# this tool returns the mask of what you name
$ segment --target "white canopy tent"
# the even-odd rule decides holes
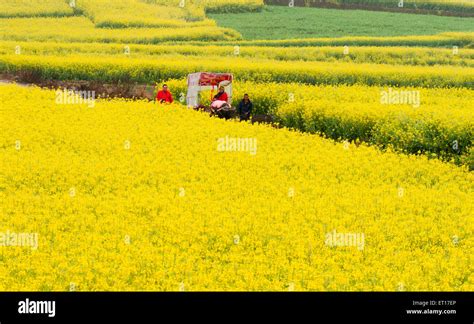
[[[209,90],[213,90],[217,89],[223,85],[228,96],[228,104],[232,106],[232,89],[233,75],[228,73],[197,72],[199,73],[188,74],[188,88],[186,100],[187,106],[193,108],[199,106],[199,92]]]

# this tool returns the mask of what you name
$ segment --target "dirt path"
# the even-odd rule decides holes
[[[0,79],[0,85],[8,85],[15,84],[19,86],[28,87],[32,85],[24,83],[19,83],[12,81],[8,80]]]
[[[84,81],[64,81],[50,80],[34,81],[28,82],[28,80],[23,80],[23,82],[18,82],[19,78],[15,75],[10,75],[0,74],[0,85],[15,84],[26,87],[35,86],[52,89],[67,89],[75,91],[94,91],[97,96],[106,97],[115,97],[154,100],[154,87],[146,84],[137,84],[133,83],[129,84],[104,84],[100,82]]]

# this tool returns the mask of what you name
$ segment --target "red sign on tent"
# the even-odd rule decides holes
[[[232,74],[224,73],[216,73],[203,72],[199,73],[198,85],[201,86],[218,86],[221,82],[226,81],[232,82],[233,77]]]

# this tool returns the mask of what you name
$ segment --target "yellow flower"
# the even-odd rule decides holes
[[[36,251],[27,245],[1,246],[0,290],[69,290],[72,283],[77,291],[100,290],[278,290],[396,290],[402,284],[404,290],[472,290],[474,286],[469,258],[473,254],[472,223],[474,175],[461,168],[435,160],[386,152],[364,145],[348,147],[317,136],[268,127],[218,120],[176,105],[165,107],[142,101],[116,100],[97,100],[93,109],[84,103],[57,104],[55,91],[0,85],[1,136],[0,233],[37,233],[39,238]],[[217,151],[217,138],[257,139],[257,154],[252,156],[247,150]],[[130,149],[124,149],[124,140],[130,140]],[[326,241],[330,236],[334,240],[330,246]],[[75,188],[75,195],[70,195],[70,188]],[[178,195],[181,187],[186,194]],[[16,141],[22,142],[17,150]]]

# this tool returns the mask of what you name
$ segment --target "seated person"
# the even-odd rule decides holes
[[[249,96],[248,94],[245,94],[243,99],[239,104],[238,108],[238,112],[240,116],[240,120],[242,121],[246,121],[249,120],[253,109],[253,103],[250,101]]]
[[[213,100],[210,107],[215,110],[217,109],[217,110],[222,108],[229,105],[228,104],[226,101],[220,100]]]
[[[171,93],[168,89],[168,85],[164,84],[161,91],[158,92],[156,100],[160,103],[173,103],[173,97]]]
[[[219,88],[219,92],[214,96],[213,101],[213,102],[217,100],[222,101],[228,102],[228,96],[226,92],[225,93],[225,88],[224,86],[220,86]]]

